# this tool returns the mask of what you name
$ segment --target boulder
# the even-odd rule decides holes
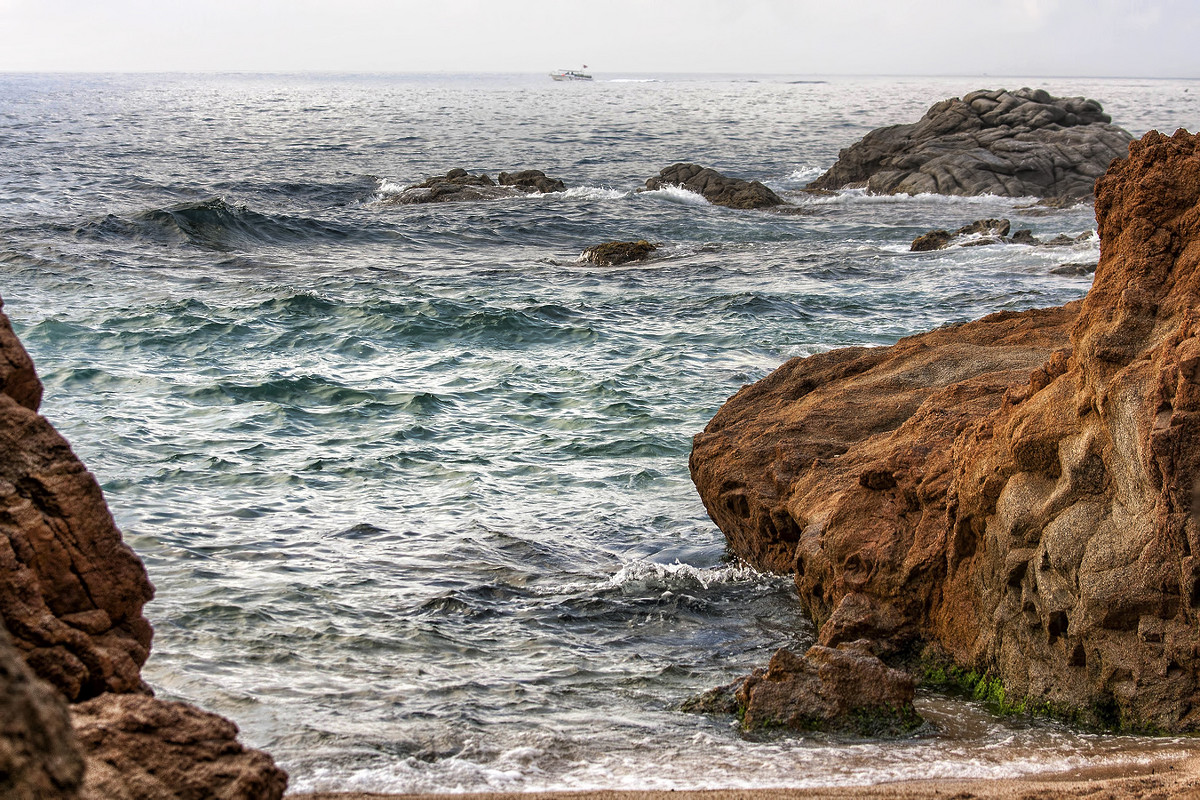
[[[783,727],[796,731],[813,730],[850,733],[865,736],[895,736],[910,733],[923,723],[913,706],[915,680],[906,673],[888,667],[872,653],[866,643],[855,642],[831,647],[815,645],[801,657],[787,649],[779,649],[772,657],[766,670],[757,670],[742,683],[735,695],[745,731]]]
[[[687,163],[677,163],[661,170],[660,175],[647,179],[644,190],[651,191],[670,186],[679,186],[701,195],[713,204],[738,209],[757,209],[784,205],[785,201],[759,181],[746,181],[727,177],[713,169]]]
[[[563,180],[548,177],[541,170],[525,170],[513,173],[501,172],[498,177],[499,185],[504,186],[513,186],[528,192],[546,193],[561,192],[567,190]]]
[[[1100,177],[1113,159],[1123,157],[1132,135],[1111,123],[1098,102],[1080,97],[1056,98],[1043,91],[1026,88],[1016,91],[978,91],[934,104],[918,122],[876,129],[850,147],[842,150],[834,166],[808,186],[816,190],[862,187],[879,194],[917,194],[1039,196],[1062,204],[1091,197],[1095,180]]]
[[[212,798],[216,800],[280,800],[285,790],[288,778],[265,753],[244,748],[237,740],[238,729],[231,721],[182,702],[168,702],[145,696],[108,694],[71,707],[74,729],[88,760],[81,797],[85,800],[186,800],[190,798]]]
[[[486,174],[472,175],[460,168],[450,170],[445,176],[434,176],[421,183],[408,186],[401,192],[388,198],[386,202],[392,204],[417,204],[492,200],[536,192],[546,193],[564,191],[566,186],[561,180],[549,178],[539,170],[527,170],[514,173],[501,173],[499,185]]]
[[[614,266],[627,263],[643,261],[658,249],[659,245],[644,240],[636,241],[615,241],[589,247],[582,252],[578,261],[591,263],[601,266]]]
[[[960,666],[1001,683],[1009,701],[1116,728],[1185,732],[1200,730],[1200,540],[1200,228],[1200,140],[1182,131],[1171,138],[1151,131],[1096,184],[1096,209],[1102,256],[1088,297],[1061,308],[998,314],[875,349],[852,348],[795,360],[731,398],[695,441],[690,467],[703,501],[735,553],[760,568],[793,574],[803,604],[821,627],[840,617],[854,622],[852,633],[882,644],[876,652],[912,653],[932,644]]]
[[[72,730],[66,702],[52,686],[33,675],[9,641],[7,634],[0,628],[0,796],[14,800],[40,800],[75,797],[82,781],[84,762]]]
[[[141,561],[124,543],[108,509],[99,486],[62,437],[36,412],[42,389],[27,354],[13,333],[6,317],[0,313],[0,514],[0,619],[33,672],[56,686],[69,701],[83,700],[105,692],[149,692],[139,673],[148,655],[153,630],[142,613],[143,605],[153,597],[153,590]]]

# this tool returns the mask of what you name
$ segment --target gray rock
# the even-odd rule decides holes
[[[547,193],[565,190],[565,185],[561,180],[549,178],[540,170],[528,170],[512,173],[501,173],[499,185],[486,174],[472,175],[462,169],[451,169],[446,175],[432,177],[422,183],[411,185],[385,201],[390,204],[424,204],[428,203],[486,201],[535,192]]]
[[[964,246],[976,246],[1003,243],[1011,227],[1008,219],[983,219],[964,225],[952,233],[943,229],[931,231],[914,239],[910,247],[910,251],[919,252],[944,249],[953,244]],[[962,238],[982,234],[982,238],[957,241]]]
[[[980,91],[934,104],[919,122],[876,129],[841,154],[832,168],[808,186],[814,189],[864,187],[879,194],[918,194],[1035,196],[1067,201],[1091,198],[1096,178],[1102,175],[1113,159],[1125,157],[1132,135],[1111,123],[1098,102],[1080,97],[1056,98],[1041,90],[1023,89],[1016,91]]]
[[[565,191],[566,187],[562,180],[548,177],[541,170],[525,170],[513,173],[499,173],[498,180],[501,186],[514,186],[528,192],[550,193]]]
[[[770,189],[758,181],[746,181],[727,177],[715,170],[688,163],[676,163],[660,171],[659,175],[646,180],[645,190],[657,190],[669,185],[680,186],[703,196],[713,204],[739,209],[757,209],[786,205],[784,201]]]

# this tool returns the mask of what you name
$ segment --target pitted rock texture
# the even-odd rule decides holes
[[[71,713],[78,738],[88,758],[82,797],[86,800],[189,800],[193,798],[212,798],[216,800],[279,800],[286,789],[287,777],[266,753],[244,748],[237,741],[237,728],[231,721],[182,702],[168,702],[145,696],[108,694],[71,707]]]
[[[449,202],[463,202],[492,200],[536,192],[545,193],[564,191],[566,186],[561,180],[549,178],[540,170],[526,170],[514,173],[500,173],[499,184],[486,174],[472,175],[462,168],[451,169],[445,176],[434,176],[421,183],[408,186],[403,191],[388,198],[385,202],[392,204],[419,204]]]
[[[1041,90],[1023,89],[1016,91],[978,91],[934,104],[918,122],[877,129],[849,148],[842,150],[834,166],[810,185],[811,190],[862,187],[879,194],[918,194],[1034,196],[1070,201],[1092,197],[1094,181],[1103,174],[1113,159],[1124,157],[1131,135],[1113,124],[1098,102],[1080,97],[1056,98]]]
[[[784,205],[785,201],[759,181],[746,181],[727,177],[713,169],[689,163],[676,163],[662,170],[658,176],[646,180],[645,190],[657,190],[669,185],[680,186],[701,195],[713,204],[738,209],[751,209],[766,208]]]
[[[0,376],[5,382],[0,398],[0,576],[0,619],[11,634],[14,644],[34,672],[57,687],[69,701],[82,700],[104,692],[148,692],[139,671],[148,656],[152,630],[141,609],[154,593],[141,561],[122,541],[96,480],[76,457],[65,440],[35,410],[42,391],[28,356],[0,313]]]
[[[43,800],[75,797],[82,782],[84,764],[71,725],[66,703],[53,687],[33,675],[9,641],[7,634],[0,628],[0,796],[9,800]]]
[[[793,573],[802,599],[821,627],[822,643],[867,636],[877,653],[902,652],[932,642],[961,666],[999,677],[1012,701],[1023,699],[1102,725],[1170,731],[1200,731],[1200,519],[1200,141],[1182,130],[1171,138],[1151,131],[1097,183],[1096,210],[1102,251],[1092,290],[1084,300],[1063,308],[1001,315],[907,339],[888,349],[836,351],[792,362],[730,400],[695,442],[691,469],[704,502],[738,554],[761,567]]]
[[[780,649],[773,656],[766,670],[757,669],[736,691],[737,706],[742,713],[742,728],[748,731],[779,726],[800,730],[847,732],[872,736],[905,734],[922,723],[913,706],[915,680],[906,673],[888,667],[872,653],[866,643],[855,642],[832,647],[816,645],[800,657],[788,649]]]

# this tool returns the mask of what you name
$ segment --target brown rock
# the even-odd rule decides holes
[[[41,800],[76,797],[83,775],[84,763],[72,730],[66,703],[53,687],[34,676],[11,645],[5,632],[0,628],[0,796],[12,800]]]
[[[186,800],[192,798],[212,798],[216,800],[278,800],[286,790],[287,777],[264,752],[243,748],[237,741],[237,727],[228,720],[185,703],[163,701],[144,696],[108,694],[71,707],[75,731],[87,756],[87,769],[82,797],[86,800]]]
[[[923,234],[914,239],[910,247],[910,251],[917,252],[923,252],[944,249],[949,245],[954,235],[948,231],[943,229],[938,229]]]
[[[75,456],[66,442],[35,410],[42,390],[27,355],[11,331],[7,318],[0,313],[0,363],[6,391],[0,395],[0,576],[0,618],[33,671],[53,684],[70,700],[80,700],[105,692],[146,692],[139,671],[148,654],[152,630],[141,609],[154,593],[142,563],[122,541],[96,481]]]
[[[588,262],[601,266],[614,266],[644,260],[660,247],[645,240],[637,241],[615,241],[593,246],[584,250],[578,260],[582,262]]]
[[[696,439],[690,466],[704,503],[736,552],[758,567],[793,572],[801,598],[820,625],[838,619],[897,650],[932,641],[961,666],[1001,679],[1011,703],[1027,698],[1084,720],[1121,727],[1200,731],[1200,564],[1194,555],[1200,542],[1200,226],[1200,141],[1182,131],[1172,137],[1150,132],[1097,184],[1096,210],[1103,254],[1088,298],[1062,308],[1001,315],[903,340],[890,348],[843,350],[789,362],[767,378],[735,395]],[[870,598],[871,613],[863,614],[859,594]]]
[[[845,643],[837,647],[813,646],[801,657],[783,648],[774,654],[766,671],[758,670],[746,679],[735,695],[743,713],[742,728],[749,731],[780,726],[796,730],[840,731],[873,736],[906,734],[923,722],[912,706],[915,682],[909,675],[886,666],[862,643]]]
[[[681,186],[704,197],[713,204],[739,209],[757,209],[784,205],[785,201],[759,181],[746,181],[727,177],[713,169],[686,163],[677,163],[661,170],[659,175],[646,181],[645,190],[656,190],[669,185]]]

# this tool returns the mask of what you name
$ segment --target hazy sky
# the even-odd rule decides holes
[[[587,63],[594,72],[745,72],[801,74],[904,74],[1200,77],[1200,2],[1191,0],[689,0],[181,0],[0,0],[0,71],[378,71],[540,72]]]

